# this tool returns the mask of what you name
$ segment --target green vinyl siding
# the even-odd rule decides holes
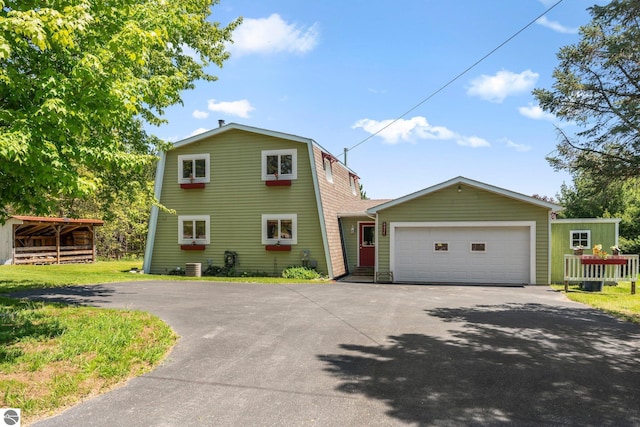
[[[392,222],[452,222],[457,221],[474,222],[497,221],[536,221],[536,255],[536,284],[548,283],[549,251],[549,209],[479,188],[464,185],[459,192],[456,184],[388,208],[378,211],[378,263],[377,270],[382,271],[389,271],[390,265],[390,233],[383,237],[381,223],[386,222],[389,228]]]
[[[359,222],[374,222],[371,218],[364,216],[360,217],[345,217],[341,218],[342,236],[343,234],[344,245],[349,271],[353,272],[358,265],[358,253],[359,247],[358,236]],[[353,226],[354,233],[350,233]]]
[[[563,276],[563,263],[564,255],[573,253],[570,240],[570,235],[571,231],[584,230],[590,230],[590,240],[591,248],[584,248],[584,254],[591,254],[593,245],[601,244],[604,251],[611,253],[610,247],[617,243],[616,226],[617,219],[581,219],[579,220],[555,220],[551,222],[552,237],[551,242],[551,251],[552,255],[551,264],[551,279],[552,283],[562,283],[564,279]]]
[[[311,259],[317,262],[319,271],[326,274],[327,270],[317,204],[313,184],[308,144],[234,129],[172,150],[167,152],[160,202],[175,213],[159,212],[151,266],[151,273],[162,273],[191,262],[201,262],[205,270],[209,261],[216,266],[223,266],[225,250],[238,252],[238,271],[259,271],[277,275],[289,265],[300,264],[300,252],[308,249],[311,253]],[[262,239],[262,214],[297,214],[297,243],[290,252],[266,251]],[[297,179],[293,180],[291,186],[274,187],[266,186],[261,174],[262,150],[297,149]],[[210,244],[202,251],[182,251],[177,239],[178,215],[210,215]],[[178,155],[210,153],[210,180],[203,189],[181,189],[178,180]]]

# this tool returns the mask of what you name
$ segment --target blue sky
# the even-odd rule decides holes
[[[577,29],[591,20],[586,9],[596,1],[566,0],[489,57],[376,136],[361,142],[417,105],[536,18],[558,0],[403,0],[395,2],[376,0],[317,1],[283,0],[222,0],[212,10],[211,19],[225,25],[240,15],[245,23],[234,32],[234,44],[228,47],[232,55],[222,69],[211,68],[218,81],[198,83],[196,89],[183,94],[184,105],[168,109],[165,116],[169,123],[149,131],[164,139],[176,141],[216,127],[219,119],[311,138],[343,160],[343,149],[355,147],[348,152],[347,165],[358,174],[369,198],[396,198],[460,175],[528,195],[556,196],[563,182],[571,183],[569,174],[554,172],[544,158],[554,150],[557,141],[555,125],[570,133],[576,130],[571,124],[561,123],[539,109],[531,92],[536,87],[550,88],[559,48],[579,41]]]

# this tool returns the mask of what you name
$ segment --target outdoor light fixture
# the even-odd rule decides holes
[[[350,232],[351,234],[355,234],[355,226],[353,225],[351,225]]]
[[[460,192],[458,193],[462,192],[462,186],[460,185],[458,185],[457,190],[457,192]]]

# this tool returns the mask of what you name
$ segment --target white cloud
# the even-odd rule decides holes
[[[210,129],[203,128],[199,128],[195,130],[189,135],[190,137],[193,136],[198,135],[208,131]]]
[[[531,146],[530,146],[523,144],[518,144],[508,139],[503,139],[507,148],[515,149],[517,151],[522,152],[526,152],[531,150]]]
[[[423,117],[417,116],[407,120],[401,119],[392,124],[393,120],[389,119],[380,121],[369,119],[362,119],[356,122],[352,127],[354,129],[361,128],[370,134],[374,134],[380,131],[377,135],[387,143],[394,144],[404,141],[415,143],[418,140],[432,140],[455,141],[458,145],[471,147],[475,148],[480,147],[488,147],[491,145],[485,140],[475,136],[464,136],[441,126],[433,126]]]
[[[543,16],[537,20],[536,23],[557,32],[567,34],[577,34],[579,30],[578,28],[567,27],[563,25],[556,21],[549,20],[546,16]]]
[[[209,114],[209,113],[205,111],[195,110],[194,110],[192,114],[194,118],[199,119],[204,119],[208,118]]]
[[[307,28],[287,23],[277,14],[273,14],[267,18],[253,19],[244,19],[243,23],[233,32],[233,39],[234,43],[228,46],[228,50],[236,55],[242,55],[255,53],[262,54],[269,54],[283,52],[303,54],[315,48],[318,43],[319,35],[319,25],[315,23]]]
[[[557,121],[557,118],[553,114],[545,112],[540,106],[531,104],[526,107],[519,107],[518,110],[520,114],[526,117],[536,120],[545,120],[553,122]]]
[[[503,69],[492,76],[488,75],[482,75],[474,79],[470,82],[470,86],[467,90],[467,94],[473,96],[478,96],[482,99],[492,102],[500,103],[508,96],[529,92],[534,86],[540,74],[527,70],[517,74]]]
[[[237,101],[225,102],[224,101],[218,102],[214,99],[208,100],[208,110],[216,112],[219,112],[244,118],[249,118],[249,113],[255,109],[247,99]]]

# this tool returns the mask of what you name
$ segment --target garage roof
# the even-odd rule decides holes
[[[563,210],[562,206],[508,190],[497,187],[467,178],[460,176],[444,182],[407,195],[390,201],[371,208],[367,210],[367,214],[375,214],[380,211],[409,201],[432,193],[454,185],[465,185],[481,189],[508,197],[514,199],[529,203],[555,211]]]

